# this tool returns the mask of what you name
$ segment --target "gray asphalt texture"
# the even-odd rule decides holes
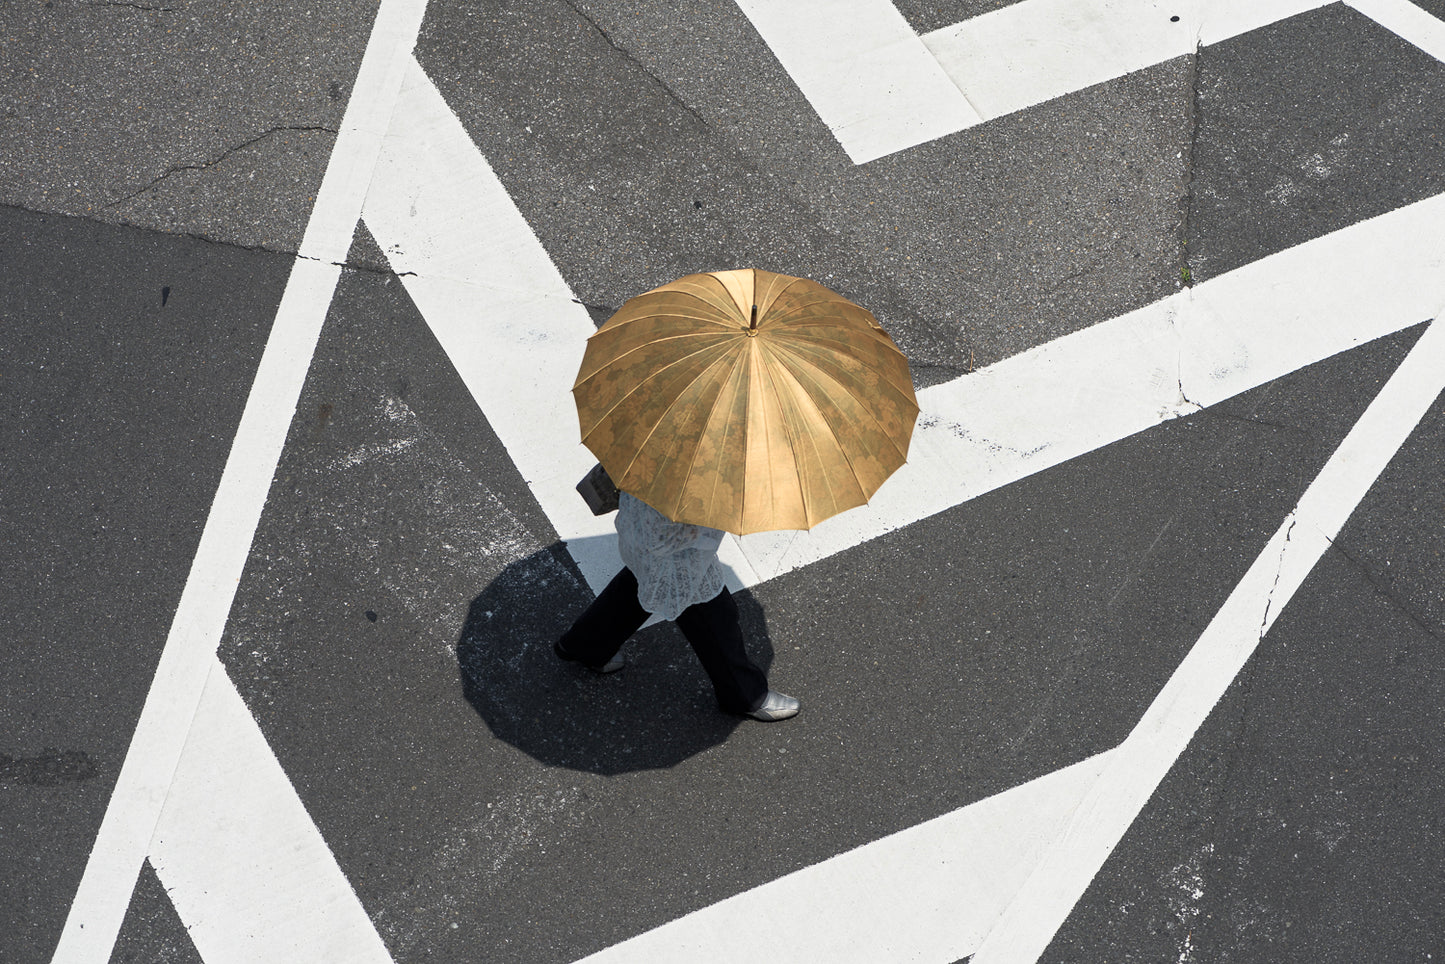
[[[1327,360],[1198,414],[1172,421],[741,594],[745,626],[776,687],[803,698],[802,716],[773,727],[717,712],[704,675],[672,626],[648,628],[626,650],[627,670],[599,680],[553,660],[549,643],[591,599],[570,557],[369,234],[357,228],[219,654],[396,961],[568,961],[741,891],[1109,748],[1123,737],[1422,329],[1418,326]],[[416,53],[582,302],[599,322],[631,295],[690,271],[750,264],[815,277],[873,309],[909,354],[920,387],[956,377],[1252,261],[1445,190],[1445,67],[1340,3],[861,167],[851,165],[732,0],[431,2]],[[15,415],[0,426],[0,576],[0,961],[48,961],[140,711],[375,13],[375,4],[52,3],[0,7],[0,268],[0,382]],[[1439,466],[1445,410],[1439,401],[1322,560],[1098,876],[1043,961],[1422,961],[1445,950],[1441,640],[1445,638],[1445,491]],[[145,866],[112,961],[198,961],[157,876]],[[926,32],[1003,5],[992,0],[897,3],[912,26]]]
[[[0,476],[5,511],[0,514],[0,623],[7,629],[0,656],[0,828],[0,960],[30,961],[55,942],[95,837],[165,640],[287,273],[287,258],[135,229],[0,207],[0,254],[6,266],[0,381],[11,403],[0,437],[7,458]]]
[[[430,3],[417,54],[583,302],[614,311],[626,298],[687,273],[745,264],[817,279],[872,310],[907,354],[919,384],[942,381],[1162,297],[1180,287],[1183,182],[1190,130],[1190,62],[1184,58],[863,166],[852,166],[732,0],[691,4],[686,19],[671,14],[671,3],[588,2],[494,6]]]
[[[299,245],[378,5],[372,0],[305,0],[295,3],[196,3],[186,0],[144,2],[49,0],[0,5],[0,40],[11,55],[0,59],[0,89],[8,92],[0,106],[0,203],[292,253]]]
[[[1438,521],[1427,515],[1445,501],[1438,465],[1445,438],[1445,403],[1438,403],[1326,554],[1104,869],[1043,960],[1347,961],[1426,961],[1440,958],[1445,887],[1439,856],[1441,796],[1437,777],[1445,763],[1437,735],[1445,721],[1439,696],[1445,575]]]

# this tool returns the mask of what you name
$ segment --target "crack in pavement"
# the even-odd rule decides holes
[[[1296,433],[1300,435],[1309,436],[1309,432],[1302,427],[1282,422],[1252,416],[1216,410],[1218,408],[1207,408],[1202,411],[1211,417],[1277,429]]]
[[[1289,525],[1285,533],[1284,542],[1281,547],[1275,577],[1265,604],[1264,611],[1259,630],[1259,640],[1263,641],[1268,632],[1270,611],[1273,605],[1275,591],[1277,590],[1282,573],[1285,559],[1288,553],[1293,531],[1298,522],[1298,510],[1292,510]]]
[[[320,262],[322,258],[302,254],[293,249],[271,247],[264,244],[248,244],[185,231],[166,231],[156,228],[77,215],[0,203],[0,211],[7,210],[23,212],[48,218],[65,218],[115,228],[125,228],[167,237],[180,238],[215,246],[221,246],[240,251],[260,253]],[[391,269],[377,267],[363,262],[331,261],[332,265],[348,270],[365,272],[399,278],[418,275],[415,271],[397,272]]]
[[[1342,545],[1338,539],[1327,539],[1330,548],[1337,552],[1363,575],[1374,590],[1397,608],[1418,628],[1437,641],[1445,644],[1445,632],[1427,622],[1425,617],[1415,612],[1382,576],[1380,572],[1352,553]]]
[[[666,93],[670,99],[696,120],[704,129],[709,127],[707,121],[692,107],[665,81],[654,73],[626,48],[618,44],[600,24],[579,7],[575,0],[563,0],[567,5],[584,21],[599,34],[608,45],[636,67]]]
[[[1133,585],[1139,572],[1153,557],[1156,550],[1163,539],[1174,526],[1178,520],[1179,514],[1175,513],[1157,533],[1147,548],[1137,556],[1135,563],[1125,575],[1121,583],[1104,607],[1105,611],[1112,610],[1122,594]]]
[[[205,170],[223,161],[230,156],[251,146],[275,134],[287,131],[338,133],[337,129],[320,125],[284,125],[271,128],[240,144],[225,150],[214,158],[199,164],[178,165],[169,168],[135,192],[103,205],[106,209],[115,207],[149,191],[161,182],[175,174],[187,171]]]

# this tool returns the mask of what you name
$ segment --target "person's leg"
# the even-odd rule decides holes
[[[748,657],[740,624],[737,605],[725,587],[719,595],[706,602],[693,605],[679,614],[676,623],[691,645],[712,682],[720,706],[726,711],[745,714],[759,706],[769,693],[766,674]]]
[[[641,627],[649,615],[638,602],[638,583],[629,569],[623,568],[555,644],[557,655],[564,659],[579,662],[598,671],[608,665],[626,640]]]

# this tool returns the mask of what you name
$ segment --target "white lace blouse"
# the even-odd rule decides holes
[[[624,492],[620,494],[616,526],[622,560],[637,578],[639,603],[648,611],[668,620],[673,620],[691,605],[710,600],[721,592],[725,579],[716,554],[724,533],[719,530],[696,525],[676,523],[637,498]]]

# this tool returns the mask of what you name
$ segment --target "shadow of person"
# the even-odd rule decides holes
[[[464,696],[496,736],[545,764],[607,775],[671,766],[725,739],[742,719],[719,710],[709,680],[680,631],[668,622],[645,627],[622,647],[627,669],[604,677],[555,657],[552,646],[594,597],[562,542],[558,543],[507,566],[471,604],[457,644],[458,668]],[[750,657],[767,672],[774,652],[762,611],[749,592],[735,593]]]

